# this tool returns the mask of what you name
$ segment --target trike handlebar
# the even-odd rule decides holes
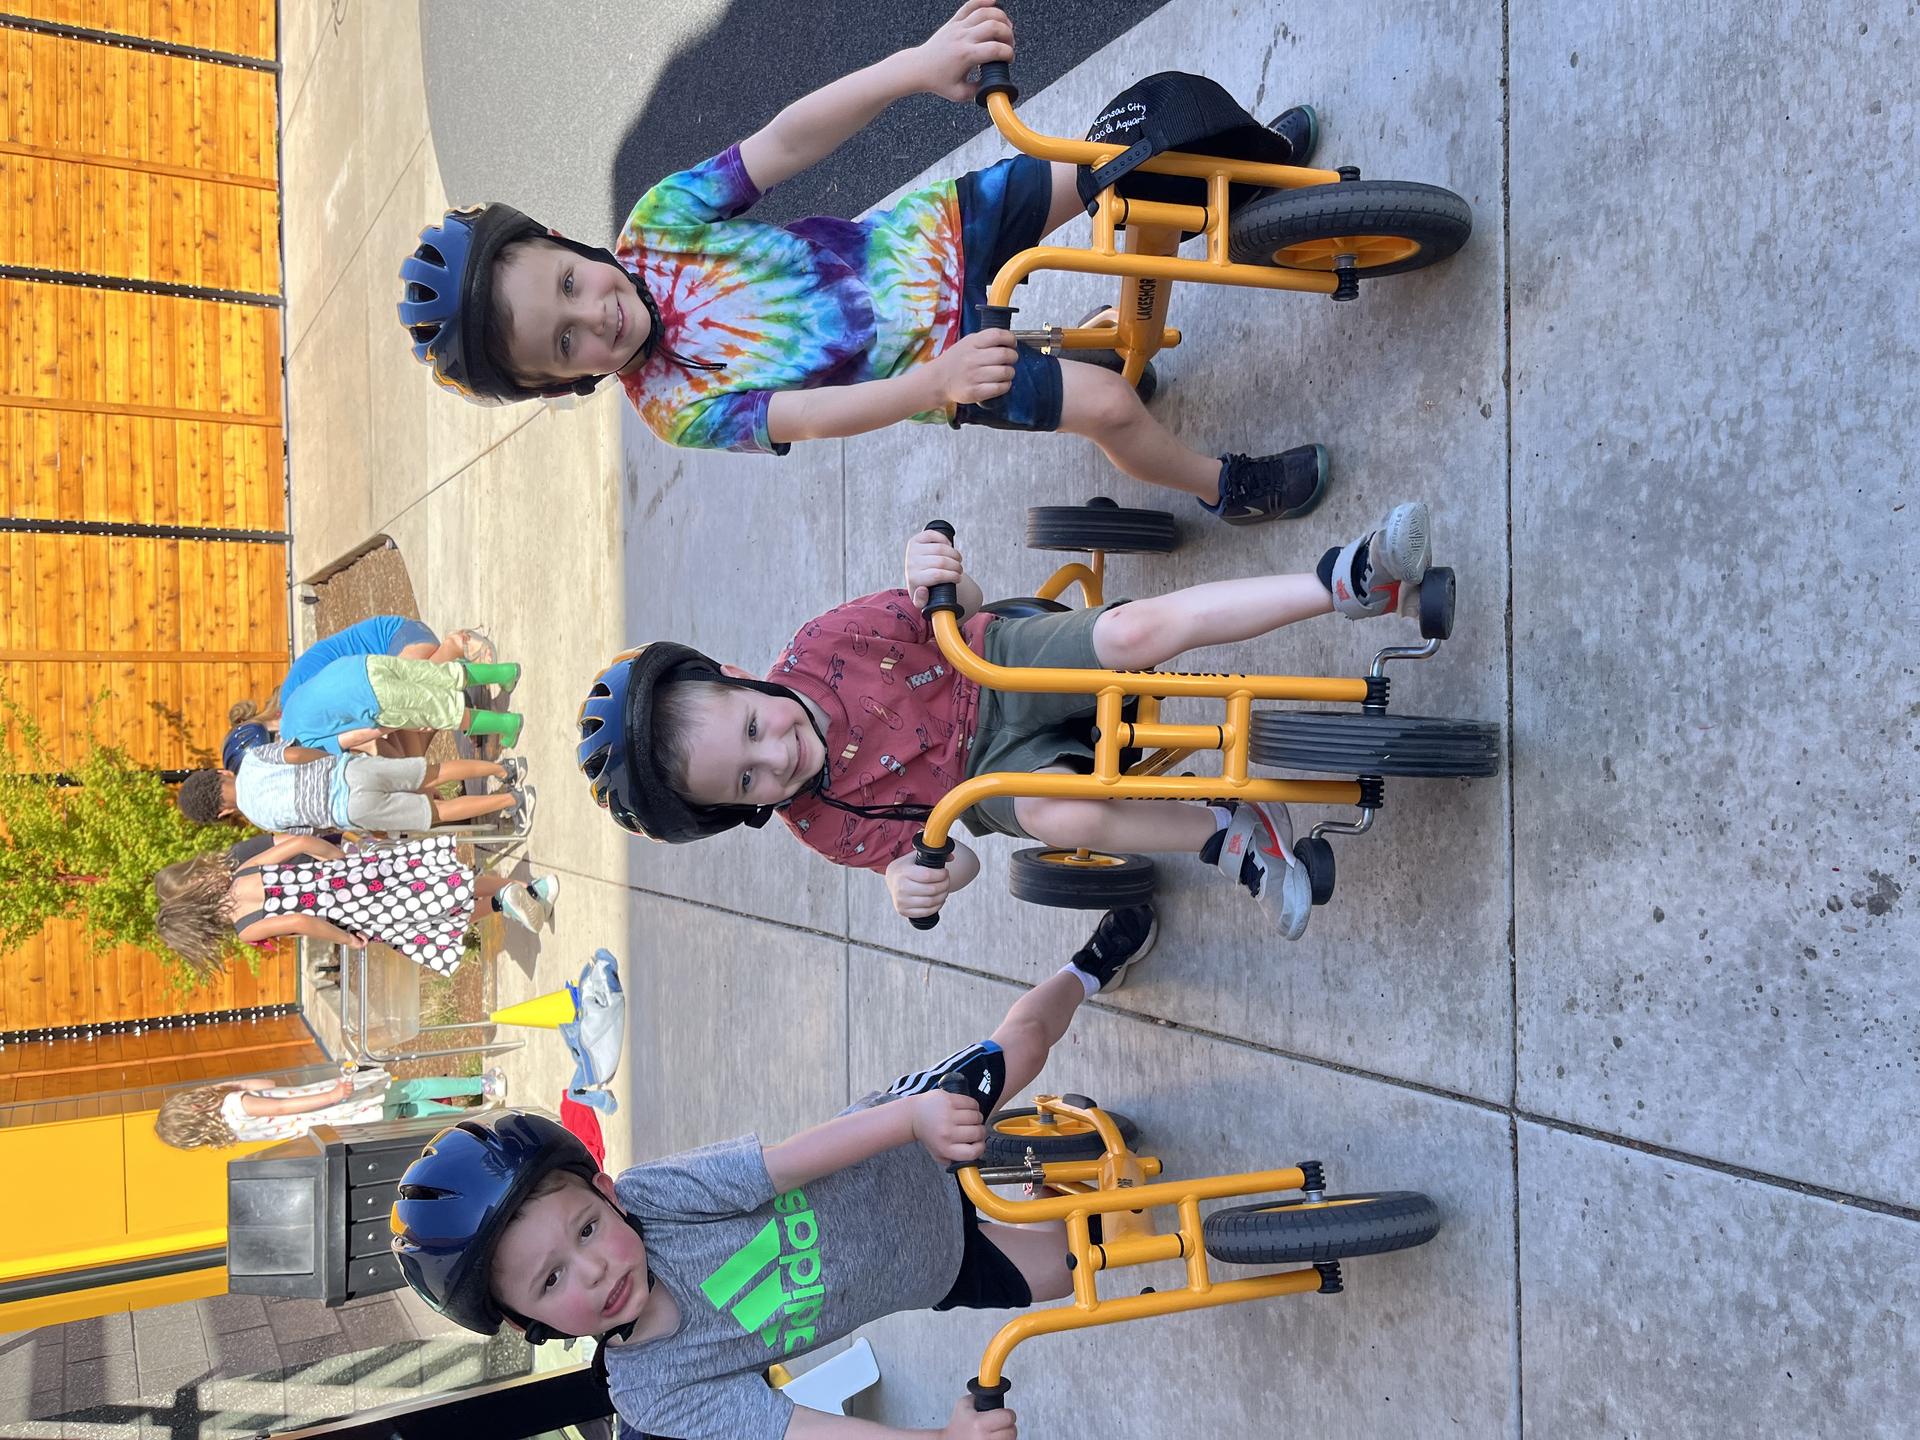
[[[930,622],[933,615],[942,611],[950,612],[959,618],[962,608],[957,597],[957,585],[950,583],[929,586],[928,600],[923,609],[923,614]],[[951,524],[941,519],[932,519],[923,528],[941,535],[950,542],[955,539],[955,531]]]
[[[954,850],[954,842],[949,838],[941,847],[930,847],[925,842],[925,831],[920,831],[915,834],[913,842],[917,863],[924,867],[937,870],[944,869]],[[910,918],[910,924],[917,930],[930,930],[939,924],[939,915],[937,911],[932,914]],[[951,590],[951,586],[938,587]]]
[[[930,620],[935,613],[946,611],[958,616],[961,612],[956,585],[948,583],[931,586],[923,614]],[[925,868],[944,869],[954,850],[951,839],[938,849],[924,844],[924,832],[918,832],[914,840],[917,863]],[[956,534],[950,523],[940,519],[929,520],[924,528],[940,534],[951,542]],[[910,922],[916,930],[930,930],[939,924],[938,912],[924,916],[912,917]]]
[[[983,63],[980,68],[980,77],[974,98],[976,104],[984,108],[990,96],[997,93],[1005,93],[1010,103],[1018,100],[1018,88],[1011,79],[1011,64],[1008,60]]]

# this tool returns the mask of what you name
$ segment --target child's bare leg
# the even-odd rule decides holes
[[[1078,191],[1076,166],[1062,162],[1050,162],[1051,192],[1049,211],[1042,234],[1043,238],[1070,220],[1087,213]]]
[[[451,799],[432,799],[430,803],[435,824],[461,821],[508,810],[517,803],[516,797],[508,791],[490,795],[462,796]]]
[[[445,782],[464,782],[475,779],[504,779],[508,773],[505,767],[496,763],[482,760],[458,759],[448,762],[428,764],[421,789]]]
[[[375,753],[388,758],[418,758],[423,756],[430,746],[435,732],[431,730],[395,730],[380,740]]]
[[[477,898],[482,901],[489,901],[510,883],[508,876],[494,873],[480,873],[475,876],[474,887]]]
[[[1021,829],[1044,844],[1068,848],[1089,848],[1126,853],[1197,853],[1219,828],[1218,817],[1205,805],[1165,800],[1081,799],[1021,797],[1014,802],[1015,817]]]
[[[1064,1222],[1055,1221],[1029,1226],[1017,1226],[987,1222],[982,1223],[982,1234],[1015,1264],[1028,1285],[1034,1303],[1063,1299],[1072,1293],[1072,1278],[1066,1264],[1067,1248]]]
[[[1121,472],[1143,482],[1183,491],[1210,505],[1219,500],[1221,462],[1218,456],[1203,454],[1186,446],[1149,413],[1124,377],[1094,365],[1071,363],[1061,365],[1062,407],[1059,429],[1092,440]]]
[[[416,642],[404,646],[398,653],[397,658],[412,660],[425,660],[438,662],[458,656],[441,656],[440,651],[445,647],[431,642]]]
[[[1095,622],[1092,633],[1096,657],[1105,668],[1127,670],[1149,669],[1196,647],[1248,640],[1295,622],[1333,613],[1331,594],[1315,574],[1287,574],[1208,583],[1106,609]]]
[[[990,1038],[1003,1049],[1006,1066],[1002,1097],[1020,1094],[1037,1078],[1053,1045],[1065,1035],[1073,1016],[1086,997],[1085,986],[1075,974],[1064,969],[1019,997]]]

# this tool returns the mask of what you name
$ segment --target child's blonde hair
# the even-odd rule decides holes
[[[228,718],[230,726],[236,726],[250,720],[257,720],[264,724],[275,719],[281,714],[277,698],[270,701],[263,707],[252,699],[243,699],[234,703],[229,709]]]
[[[234,1087],[229,1084],[211,1084],[172,1094],[160,1106],[155,1122],[155,1133],[164,1143],[182,1149],[206,1147],[225,1148],[237,1143],[239,1138],[222,1117],[220,1111],[222,1099]]]
[[[170,865],[155,874],[154,883],[157,905],[154,924],[162,941],[204,979],[221,969],[222,954],[234,931],[227,911],[233,876],[226,850],[216,850]]]

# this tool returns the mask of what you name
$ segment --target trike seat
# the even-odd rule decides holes
[[[1070,607],[1057,600],[1028,596],[1010,598],[983,604],[980,610],[1005,618],[1024,618],[1040,614],[1066,612]]]
[[[1091,213],[1100,191],[1112,185],[1127,199],[1198,206],[1206,205],[1207,181],[1198,178],[1141,171],[1137,166],[1168,149],[1266,164],[1294,164],[1290,144],[1255,119],[1220,85],[1206,77],[1171,70],[1147,77],[1122,92],[1105,106],[1085,137],[1091,141],[1128,146],[1124,152],[1096,168],[1078,167],[1078,194]],[[1229,206],[1232,210],[1263,192],[1258,186],[1230,186]]]

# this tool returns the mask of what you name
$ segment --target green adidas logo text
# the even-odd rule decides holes
[[[818,1224],[802,1190],[796,1188],[775,1198],[775,1217],[703,1282],[699,1288],[715,1309],[727,1312],[749,1333],[757,1333],[767,1347],[788,1355],[815,1344],[816,1322],[824,1297]]]

